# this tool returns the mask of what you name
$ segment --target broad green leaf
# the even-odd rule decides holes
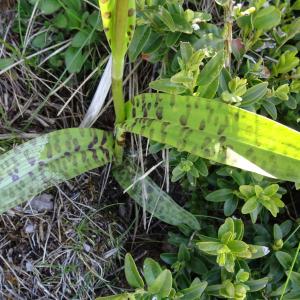
[[[61,5],[59,1],[57,0],[42,0],[40,3],[40,8],[43,14],[52,14],[57,11],[57,10],[61,8]]]
[[[232,232],[230,233],[234,234],[234,231],[235,223],[233,219],[234,218],[226,218],[225,222],[219,227],[218,232],[218,238],[221,239],[223,235],[229,232]]]
[[[267,284],[269,280],[269,278],[268,277],[264,277],[266,278],[262,278],[257,280],[250,280],[246,282],[247,286],[249,286],[251,292],[255,292],[260,290],[264,288]]]
[[[167,4],[167,9],[170,13],[171,11],[172,18],[176,27],[176,31],[185,32],[183,33],[191,34],[193,31],[193,29],[190,23],[190,22],[187,21],[184,11],[182,7],[178,5],[178,3],[168,1]]]
[[[79,48],[83,46],[84,45],[89,45],[91,41],[91,36],[89,32],[85,30],[81,30],[76,33],[73,38],[71,44],[72,47]]]
[[[290,279],[291,281],[294,285],[294,286],[299,288],[300,286],[300,274],[299,272],[295,272],[293,271],[292,270]]]
[[[278,9],[274,6],[269,6],[267,7],[262,9],[253,15],[253,24],[254,28],[262,31],[266,31],[271,29],[279,24],[280,24],[281,18],[281,13],[279,9]]]
[[[213,58],[211,58],[201,71],[198,80],[198,86],[199,84],[198,90],[201,91],[201,87],[204,86],[208,85],[215,81],[218,76],[219,76],[224,64],[224,53],[223,51],[219,51]]]
[[[232,240],[234,241],[229,241],[227,245],[230,248],[231,252],[237,255],[239,255],[239,253],[244,252],[248,250],[248,246],[245,242],[238,240]]]
[[[284,270],[288,270],[290,267],[292,263],[293,259],[290,254],[287,253],[282,251],[277,251],[276,250],[275,255],[280,264],[284,269]]]
[[[240,219],[233,219],[234,225],[235,239],[238,240],[242,240],[244,235],[244,225],[242,220]]]
[[[293,226],[293,222],[291,220],[288,220],[284,221],[284,222],[280,224],[280,227],[282,234],[283,237],[286,237],[289,232],[290,232]]]
[[[239,190],[244,198],[246,200],[250,198],[255,195],[255,191],[253,186],[251,185],[241,185],[239,188]]]
[[[0,58],[0,70],[2,70],[8,67],[14,63],[14,59],[10,58]]]
[[[191,75],[193,74],[189,74],[189,73],[185,71],[181,71],[177,73],[171,77],[171,82],[174,83],[183,83],[181,84],[188,83],[192,83],[193,81],[193,77]]]
[[[197,170],[200,174],[201,175],[205,177],[209,174],[207,166],[204,160],[202,159],[198,159],[195,163],[194,161],[194,165],[197,169]]]
[[[150,88],[151,88],[155,90],[164,92],[170,94],[176,94],[174,95],[182,94],[187,90],[183,85],[175,82],[171,82],[170,79],[160,79],[153,81],[149,84]]]
[[[288,84],[284,84],[280,86],[275,90],[275,91],[274,95],[281,100],[286,101],[288,101],[290,89]]]
[[[168,297],[171,291],[172,285],[172,275],[170,271],[166,269],[162,272],[160,274],[152,284],[148,287],[148,291],[153,294],[157,294],[158,295],[162,298]]]
[[[300,298],[300,290],[296,289],[297,290],[290,290],[292,291],[284,295],[285,296],[281,299],[283,300],[299,300]]]
[[[179,205],[157,185],[148,177],[146,177],[141,181],[135,182],[135,180],[143,176],[138,170],[137,172],[126,163],[122,167],[113,169],[113,175],[124,190],[130,187],[127,192],[133,200],[135,200],[140,206],[144,205],[142,196],[143,194],[143,184],[146,190],[148,199],[146,200],[145,207],[148,212],[164,222],[176,226],[184,224],[195,230],[199,230],[200,228],[199,223],[194,216]]]
[[[207,272],[208,272],[208,269],[201,258],[193,256],[192,264],[190,264],[190,267],[193,272],[198,275],[201,276]]]
[[[205,198],[207,201],[216,202],[225,202],[226,200],[234,198],[233,197],[233,192],[232,190],[227,188],[223,188],[215,191],[208,194]]]
[[[185,244],[181,244],[179,247],[178,254],[178,261],[189,261],[191,257],[190,252],[190,248],[189,250]]]
[[[248,105],[253,103],[261,99],[266,95],[267,91],[268,84],[267,82],[263,82],[253,86],[254,87],[249,88],[246,92],[242,97],[243,101],[242,100],[242,105]]]
[[[243,30],[248,31],[252,24],[251,19],[251,15],[246,15],[244,16],[238,17],[237,19],[237,23],[239,27]]]
[[[277,118],[277,111],[276,107],[273,102],[265,100],[265,101],[262,102],[262,105],[267,112],[272,118],[274,120],[278,119]]]
[[[71,47],[69,47],[65,53],[65,62],[67,70],[71,73],[76,73],[80,72],[81,68],[82,68],[86,58],[85,58],[80,49]]]
[[[202,295],[208,284],[205,280],[204,282],[199,283],[192,286],[188,288],[179,291],[184,295],[180,297],[180,300],[193,300],[200,299],[198,298]]]
[[[90,26],[97,31],[103,31],[103,26],[101,18],[99,15],[98,11],[95,10],[88,16],[87,21]]]
[[[79,11],[81,10],[81,6],[82,2],[81,0],[68,0],[67,4],[68,6],[69,7],[75,10]]]
[[[177,260],[177,254],[175,253],[164,253],[160,254],[160,257],[162,261],[169,265],[170,265],[174,264]]]
[[[178,40],[181,34],[181,32],[168,32],[167,36],[166,37],[166,41],[165,39],[166,44],[168,47],[172,47]]]
[[[273,229],[273,234],[275,242],[276,240],[280,240],[284,237],[283,236],[280,226],[278,224],[274,224]]]
[[[40,34],[35,37],[32,41],[32,46],[36,48],[41,48],[39,49],[46,47],[47,43],[47,37],[48,33],[46,32],[44,32]]]
[[[300,10],[300,0],[296,0],[292,6],[291,8],[294,10]]]
[[[206,85],[202,85],[198,87],[198,92],[197,92],[199,97],[203,97],[205,98],[212,99],[215,95],[218,89],[219,85],[219,77],[216,77],[210,84]]]
[[[224,215],[227,217],[231,216],[234,212],[236,209],[238,205],[238,201],[239,202],[237,198],[235,197],[231,199],[227,199],[224,204]]]
[[[131,62],[134,62],[140,54],[142,51],[150,36],[151,32],[150,26],[144,25],[136,28],[133,38],[128,50],[128,55]]]
[[[3,212],[27,200],[48,188],[66,180],[70,179],[87,171],[101,166],[113,160],[113,139],[112,134],[96,129],[82,129],[72,128],[56,131],[42,136],[25,143],[0,156],[0,190],[1,194],[0,203],[0,212]]]
[[[188,152],[213,161],[233,166],[273,178],[295,182],[300,182],[300,133],[260,115],[218,101],[195,97],[162,94],[156,93],[139,95],[126,104],[127,119],[121,127],[127,131],[139,134],[155,141],[175,147],[179,150]]]
[[[169,29],[171,32],[175,32],[176,30],[176,26],[172,17],[172,16],[168,10],[162,6],[159,6],[158,9],[157,15],[161,20]]]
[[[125,276],[127,281],[131,287],[136,288],[142,288],[144,287],[144,283],[142,278],[139,273],[136,265],[133,258],[132,257],[128,252],[125,257]]]
[[[146,258],[143,265],[144,276],[147,284],[149,286],[152,284],[162,271],[162,270],[159,264],[154,260],[150,258]]]
[[[282,74],[290,72],[293,68],[297,67],[299,64],[300,59],[297,56],[297,51],[286,50],[282,55],[281,55],[278,62],[275,66],[275,69],[277,73]]]
[[[278,191],[279,189],[279,185],[277,184],[272,184],[268,186],[264,189],[264,195],[271,196],[275,195]]]
[[[223,246],[224,245],[219,242],[198,242],[197,245],[198,248],[202,251],[210,254],[217,255],[218,251],[219,250],[223,247]]]
[[[248,214],[254,211],[257,207],[259,203],[258,202],[256,197],[254,196],[252,197],[246,201],[242,208],[241,212],[244,214]]]
[[[66,10],[65,9],[65,13],[67,18],[68,23],[68,27],[69,31],[71,29],[77,30],[81,27],[82,13],[71,8],[70,8]]]
[[[194,50],[192,46],[189,42],[180,42],[180,50],[181,56],[183,60],[184,63],[187,64],[191,58],[193,54]]]
[[[52,20],[54,26],[58,28],[66,28],[68,25],[68,20],[65,15],[66,14],[61,13],[57,15],[53,20],[53,22]]]

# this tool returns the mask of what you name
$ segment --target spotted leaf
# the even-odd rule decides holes
[[[132,38],[135,26],[136,19],[135,4],[135,0],[99,0],[99,4],[100,8],[104,31],[111,47],[112,52],[122,52],[121,56],[124,56],[130,42]],[[122,49],[116,48],[116,42],[117,40],[123,44]],[[126,11],[125,13],[124,8]]]
[[[96,129],[82,129],[72,128],[56,131],[42,136],[25,143],[11,150],[0,157],[0,213],[5,211],[29,199],[49,187],[79,175],[84,172],[101,166],[113,160],[113,141],[112,134]]]
[[[140,171],[136,171],[127,163],[126,163],[120,167],[115,168],[113,171],[113,175],[124,190],[130,187],[127,192],[133,200],[134,200],[141,206],[146,205],[145,209],[151,214],[152,214],[157,218],[169,224],[177,226],[184,224],[195,230],[199,230],[200,228],[199,223],[193,215],[180,206],[153,181],[148,177],[143,178],[143,182],[136,180],[143,175]],[[142,184],[144,184],[147,196],[146,203],[143,203],[143,189]]]
[[[294,182],[300,182],[300,133],[267,118],[234,106],[229,105],[218,101],[195,97],[163,94],[145,94],[135,97],[132,101],[127,103],[126,109],[127,119],[122,127],[128,131],[139,134],[158,142],[167,144],[177,148],[210,160],[254,172],[266,176]]]

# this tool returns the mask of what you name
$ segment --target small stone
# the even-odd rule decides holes
[[[48,211],[52,211],[54,206],[53,201],[53,196],[49,194],[43,194],[41,195],[36,197],[31,200],[29,204],[32,209],[37,211],[39,212]]]
[[[29,261],[27,261],[26,264],[26,271],[28,272],[32,272],[33,270],[33,264]]]
[[[89,244],[85,243],[83,245],[84,251],[88,253],[89,251],[90,253],[91,247]]]
[[[34,233],[35,231],[35,226],[33,224],[29,223],[28,224],[24,226],[24,232],[28,234]]]

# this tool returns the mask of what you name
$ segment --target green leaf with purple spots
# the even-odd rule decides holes
[[[125,164],[113,170],[113,176],[124,190],[128,189],[127,193],[128,193],[130,197],[142,207],[145,205],[145,209],[154,216],[164,222],[176,226],[184,224],[195,230],[199,230],[200,226],[195,216],[180,206],[153,181],[148,176],[144,178],[142,173],[138,170],[134,170],[126,161]],[[143,195],[147,194],[147,198],[145,202],[143,200]]]
[[[136,19],[135,0],[99,0],[99,6],[100,8],[103,26],[107,39],[111,47],[113,55],[115,54],[123,57],[127,50],[129,44],[132,39],[135,27]]]
[[[113,139],[112,134],[104,131],[95,129],[72,128],[56,131],[39,137],[23,144],[9,151],[0,157],[0,213],[16,206],[36,195],[46,189],[59,183],[72,178],[89,170],[99,167],[112,161],[113,157]]]
[[[234,106],[217,101],[197,97],[162,94],[144,94],[137,96],[130,102],[126,103],[126,120],[122,128],[130,132],[142,135],[155,141],[175,147],[181,151],[185,151],[216,162],[240,168],[266,176],[294,182],[300,182],[300,133],[267,118]]]

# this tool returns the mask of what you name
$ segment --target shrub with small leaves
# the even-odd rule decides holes
[[[244,223],[240,220],[231,218],[227,218],[222,226],[219,227],[217,239],[213,239],[209,237],[202,237],[200,241],[197,244],[198,248],[202,251],[210,255],[218,256],[216,260],[219,266],[223,267],[229,272],[234,272],[235,264],[236,260],[241,259],[251,259],[260,257],[265,255],[269,252],[264,248],[257,246],[248,244],[242,241],[244,233]]]
[[[284,207],[284,204],[281,198],[282,195],[278,193],[279,185],[273,184],[264,188],[259,185],[244,185],[240,186],[237,196],[245,201],[245,203],[241,210],[243,214],[250,214],[252,222],[255,223],[257,219],[258,215],[263,207],[267,209],[275,218],[279,211],[279,209]]]

